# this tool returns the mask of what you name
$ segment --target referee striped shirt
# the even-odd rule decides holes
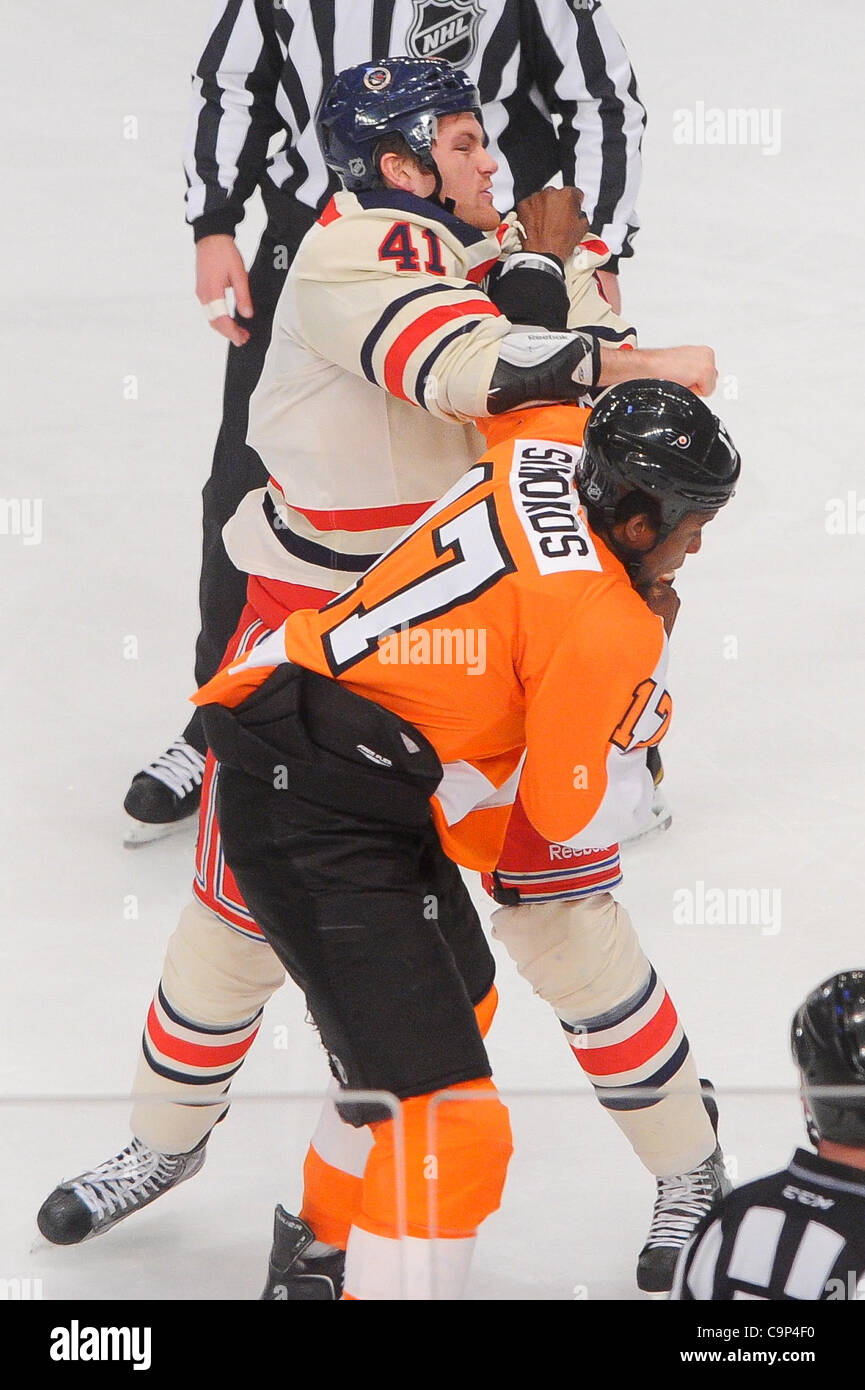
[[[479,88],[491,149],[500,166],[494,182],[496,205],[502,213],[558,175],[584,190],[584,208],[594,230],[611,248],[613,269],[619,256],[629,256],[638,221],[635,208],[641,169],[639,152],[646,116],[627,54],[602,5],[595,0],[223,0],[193,77],[193,109],[185,157],[188,219],[197,237],[234,231],[250,194],[260,185],[272,229],[281,235],[302,234],[339,186],[322,161],[312,121],[321,95],[336,72],[360,62],[391,55],[440,56],[467,70]]]
[[[828,1160],[798,1148],[788,1169],[753,1182],[734,1191],[704,1220],[680,1258],[671,1298],[680,1301],[829,1301],[865,1299],[865,1171]]]

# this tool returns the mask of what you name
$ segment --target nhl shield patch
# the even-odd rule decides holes
[[[417,58],[437,57],[445,59],[458,67],[465,67],[473,58],[477,49],[480,22],[485,12],[478,0],[412,0],[414,13],[406,41],[408,53]]]

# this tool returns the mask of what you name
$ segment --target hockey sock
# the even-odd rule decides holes
[[[304,1197],[300,1216],[322,1242],[345,1249],[352,1223],[360,1205],[363,1174],[374,1141],[370,1127],[358,1128],[342,1121],[334,1103],[341,1089],[335,1081],[330,1087],[308,1150],[304,1165]],[[485,1037],[495,1014],[498,998],[494,985],[475,1009],[481,1035]]]
[[[508,1115],[491,1081],[481,1079],[446,1088],[448,1095],[462,1093],[461,1098],[438,1101],[430,1094],[401,1102],[401,1126],[391,1120],[373,1125],[374,1143],[364,1174],[361,1204],[348,1241],[344,1298],[358,1300],[454,1300],[463,1294],[478,1226],[499,1205],[512,1146]]]
[[[656,1176],[688,1173],[714,1151],[717,1141],[701,1098],[698,1076],[687,1039],[670,996],[651,966],[649,977],[641,989],[601,1015],[572,1022],[559,1019],[576,1058],[594,1087],[598,1100],[616,1122],[647,1169]],[[666,1092],[662,1098],[652,1093],[662,1089]]]
[[[304,1165],[304,1196],[300,1217],[314,1232],[319,1241],[345,1249],[354,1216],[360,1203],[363,1174],[374,1141],[370,1127],[355,1127],[340,1119],[335,1103],[341,1088],[334,1080],[330,1086],[308,1149]]]
[[[264,942],[251,940],[228,928],[198,901],[188,904],[168,945],[161,980],[147,1016],[134,1088],[137,1099],[132,1112],[132,1132],[150,1147],[164,1154],[187,1153],[199,1143],[228,1108],[225,1094],[259,1032],[264,1004],[285,976],[279,960]],[[213,1106],[200,1103],[213,1099]]]

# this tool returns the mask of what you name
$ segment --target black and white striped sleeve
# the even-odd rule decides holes
[[[193,77],[192,114],[184,161],[187,183],[186,218],[193,226],[196,241],[209,234],[232,233],[244,214],[244,203],[254,190],[265,169],[269,139],[283,126],[276,104],[282,61],[272,22],[273,0],[226,0],[207,42]]]
[[[678,1260],[673,1285],[670,1296],[671,1301],[712,1301],[715,1288],[718,1261],[723,1240],[723,1229],[720,1219],[703,1218],[694,1235],[684,1248]]]
[[[532,78],[551,112],[561,118],[558,133],[561,168],[564,182],[578,186],[584,192],[584,209],[594,232],[605,241],[613,255],[604,269],[616,270],[619,258],[633,255],[631,243],[640,223],[635,208],[641,177],[641,144],[646,117],[627,52],[600,3],[576,4],[571,0],[533,0],[529,7],[531,22],[526,38]]]

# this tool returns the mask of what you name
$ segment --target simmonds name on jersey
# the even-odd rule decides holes
[[[514,441],[513,463],[510,480],[514,508],[529,541],[540,573],[545,574],[571,570],[602,570],[602,565],[586,525],[580,514],[578,497],[573,485],[576,466],[582,452],[581,448],[542,440],[518,439]]]

